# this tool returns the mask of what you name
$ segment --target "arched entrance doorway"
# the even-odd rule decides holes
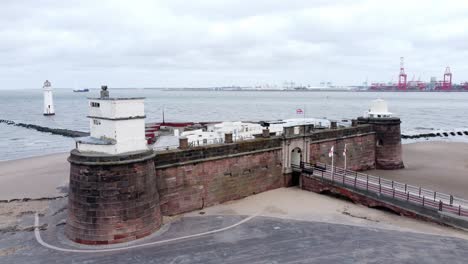
[[[297,186],[299,185],[300,177],[301,173],[300,164],[302,160],[302,152],[300,148],[296,147],[291,152],[291,160],[292,176],[290,184],[290,186]]]

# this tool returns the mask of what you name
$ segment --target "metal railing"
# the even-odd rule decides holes
[[[296,172],[298,169],[304,174],[310,177],[314,177],[329,181],[349,187],[375,193],[396,199],[405,201],[422,206],[461,216],[468,217],[468,200],[467,200],[447,194],[387,179],[341,168],[321,163],[312,164],[301,162],[299,166],[295,165],[291,166]]]

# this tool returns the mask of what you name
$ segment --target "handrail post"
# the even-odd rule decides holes
[[[366,186],[366,190],[368,191],[369,175],[367,173]]]
[[[392,190],[394,187],[394,181],[392,179]]]
[[[356,174],[354,181],[354,188],[356,188],[357,179],[357,175]]]
[[[434,201],[436,201],[436,197],[437,193],[438,192],[434,191]]]
[[[407,192],[407,201],[409,201],[410,196],[410,192]]]
[[[459,205],[459,216],[461,216],[461,205]]]
[[[443,209],[443,204],[442,200],[439,200],[439,211],[442,211]]]
[[[395,198],[395,189],[393,187],[392,191],[393,189],[393,198]]]
[[[423,208],[425,205],[425,197],[423,195],[422,204]]]
[[[453,200],[454,200],[452,195],[450,195],[450,205],[453,205]]]
[[[419,198],[421,195],[421,187],[419,187]]]
[[[407,184],[405,184],[405,194],[407,191]]]
[[[382,187],[381,183],[380,185],[379,183],[379,193],[381,193]]]

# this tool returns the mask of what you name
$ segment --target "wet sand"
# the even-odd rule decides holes
[[[403,160],[405,165],[405,169],[397,170],[377,170],[367,171],[366,173],[409,184],[414,185],[467,199],[468,199],[468,143],[432,142],[423,142],[403,145]]]
[[[63,191],[61,187],[68,185],[69,173],[69,164],[67,160],[69,153],[55,154],[9,161],[4,161],[0,162],[0,200],[6,200],[28,198],[35,199],[53,197],[64,195]]]

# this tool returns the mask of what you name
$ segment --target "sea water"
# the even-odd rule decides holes
[[[112,97],[145,97],[146,122],[162,122],[162,113],[164,108],[166,121],[247,121],[274,120],[305,117],[296,113],[296,109],[303,109],[306,117],[327,118],[337,120],[350,119],[362,116],[374,99],[381,98],[387,101],[391,112],[402,119],[402,134],[416,134],[430,132],[468,130],[468,93],[421,93],[413,92],[403,93],[381,92],[315,92],[269,91],[174,91],[151,89],[109,89]],[[42,89],[31,89],[29,90],[0,90],[0,118],[20,122],[56,128],[64,128],[85,131],[89,131],[89,122],[87,118],[87,97],[98,97],[99,89],[91,89],[89,93],[75,93],[70,89],[54,89],[54,97],[56,116],[42,116]],[[68,151],[75,146],[73,139],[0,123],[0,161]],[[448,140],[468,141],[468,136],[455,136]],[[441,140],[439,137],[430,140]]]

